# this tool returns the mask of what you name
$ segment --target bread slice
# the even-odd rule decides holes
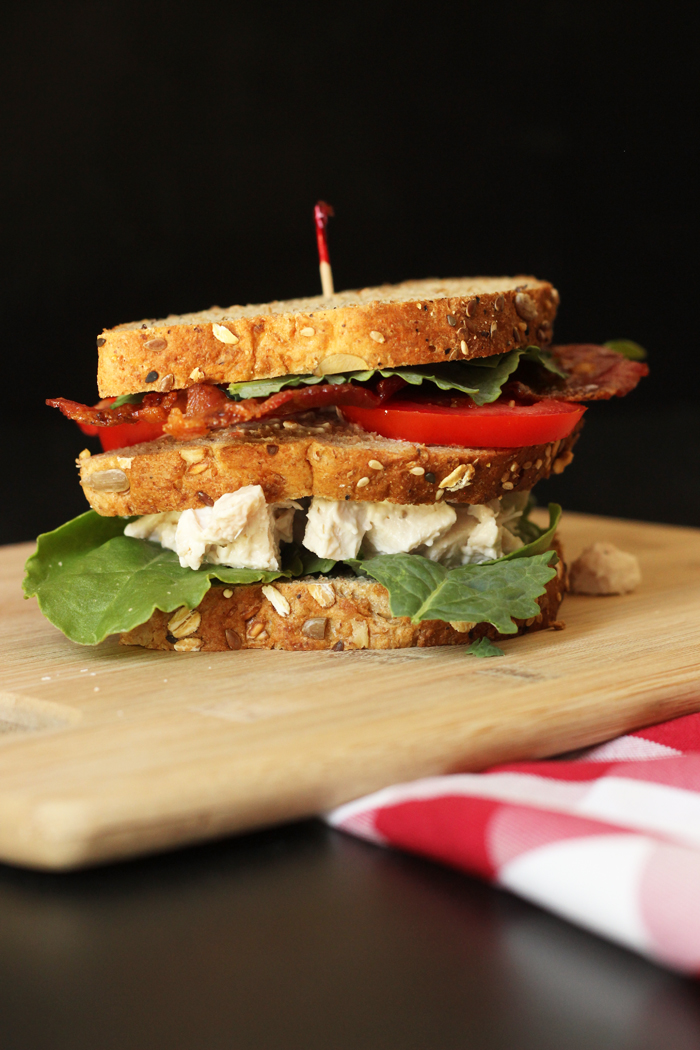
[[[572,450],[583,423],[562,441],[513,449],[469,449],[458,446],[428,446],[380,437],[341,420],[334,409],[304,414],[284,421],[275,419],[247,423],[183,442],[167,436],[122,450],[91,456],[86,450],[78,460],[81,485],[91,507],[103,516],[138,515],[200,507],[246,485],[261,485],[268,503],[316,495],[338,500],[387,501],[400,504],[427,504],[442,498],[454,503],[482,504],[509,491],[528,490],[552,472],[560,473],[573,457]]]
[[[338,293],[331,298],[318,297],[227,308],[127,324],[103,331],[97,341],[99,350],[98,385],[101,397],[155,390],[187,388],[194,382],[221,384],[291,374],[321,374],[385,366],[416,365],[488,356],[530,343],[548,344],[559,298],[552,285],[529,276],[494,278],[432,279]]]
[[[121,644],[187,652],[249,649],[322,650],[393,649],[409,647],[466,644],[485,636],[494,639],[504,638],[489,624],[448,623],[436,620],[413,624],[409,618],[391,616],[388,591],[375,581],[353,577],[322,577],[275,582],[274,593],[262,585],[212,586],[193,614],[184,618],[179,610],[174,613],[155,612],[147,622],[120,637]],[[519,634],[558,625],[557,615],[566,585],[565,563],[560,559],[555,576],[538,602],[541,612],[531,620],[517,621]]]

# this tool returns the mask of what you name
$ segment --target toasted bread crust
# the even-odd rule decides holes
[[[316,495],[331,499],[406,504],[427,504],[443,498],[452,503],[483,504],[510,491],[528,490],[553,471],[559,474],[574,456],[571,452],[583,423],[569,437],[557,442],[512,449],[469,449],[456,446],[429,446],[379,437],[351,424],[339,422],[336,412],[305,413],[295,420],[271,420],[245,424],[184,442],[166,436],[150,443],[79,459],[80,481],[90,506],[103,516],[138,515],[200,507],[245,485],[261,485],[268,503]]]
[[[123,325],[103,331],[99,339],[98,387],[101,397],[151,390],[184,388],[197,381],[219,384],[286,375],[445,362],[488,356],[534,342],[542,346],[549,342],[559,297],[552,285],[529,276],[519,277],[427,280],[340,293],[329,300],[321,297],[223,309],[216,307],[199,313]],[[326,362],[336,355],[350,355],[356,363],[334,368]]]
[[[147,622],[120,637],[121,644],[176,651],[225,651],[237,649],[332,650],[381,649],[466,644],[485,636],[494,639],[514,637],[500,635],[492,625],[482,623],[460,631],[446,622],[435,620],[413,624],[409,618],[391,616],[388,592],[382,585],[366,579],[321,577],[277,582],[273,586],[289,606],[289,613],[281,615],[263,591],[262,585],[214,586],[208,591],[187,627],[192,632],[177,639],[167,629],[175,614],[156,611]],[[566,585],[565,563],[560,559],[555,576],[538,602],[541,612],[536,618],[518,622],[518,634],[544,629],[555,623]]]

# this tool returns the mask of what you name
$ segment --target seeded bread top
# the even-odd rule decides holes
[[[325,374],[369,368],[427,364],[489,356],[534,342],[540,345],[549,343],[559,297],[552,285],[529,276],[492,278],[431,279],[338,293],[330,298],[317,297],[226,308],[212,307],[209,311],[127,324],[104,331],[98,339],[98,386],[101,397],[151,390],[183,389],[198,381],[221,384],[293,374]]]

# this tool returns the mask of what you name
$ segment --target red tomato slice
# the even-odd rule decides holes
[[[392,400],[377,408],[342,406],[344,416],[366,429],[388,438],[407,440],[423,444],[456,445],[474,448],[509,448],[536,445],[560,439],[569,435],[587,409],[579,404],[549,400],[525,405],[502,400],[478,407],[469,397],[433,395],[413,400]]]
[[[142,421],[132,423],[125,423],[109,427],[78,423],[82,432],[88,436],[98,436],[104,452],[110,451],[153,440],[162,435],[163,431],[162,425]],[[116,398],[105,398],[99,405],[105,406],[113,402]]]

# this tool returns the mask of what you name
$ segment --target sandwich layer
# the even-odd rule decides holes
[[[573,458],[572,448],[578,438],[582,422],[564,440],[520,448],[470,449],[457,446],[420,445],[381,437],[339,420],[336,411],[303,414],[293,420],[270,420],[248,423],[184,442],[165,436],[155,441],[93,456],[84,452],[79,459],[80,481],[90,506],[102,516],[143,515],[209,506],[224,494],[248,485],[261,485],[267,504],[317,495],[336,500],[425,504],[444,498],[451,503],[483,504],[513,491],[528,490],[551,473],[561,473]]]
[[[532,343],[549,344],[559,297],[552,285],[529,276],[496,278],[432,279],[338,293],[331,298],[318,297],[227,308],[212,307],[209,311],[127,324],[103,331],[98,340],[98,388],[101,397],[186,388],[194,382],[221,384],[293,374],[329,374],[360,369],[425,364],[490,356]]]
[[[276,581],[274,585],[212,586],[195,611],[178,610],[174,613],[155,612],[147,622],[119,637],[122,644],[185,652],[248,649],[323,650],[393,649],[406,647],[466,644],[485,636],[493,640],[515,637],[502,635],[490,624],[449,623],[435,619],[414,624],[408,617],[392,617],[387,590],[377,582],[353,577],[307,578],[290,581]],[[525,621],[517,620],[518,634],[544,629],[557,623],[557,615],[566,586],[566,568],[560,557],[556,575],[546,586],[546,591],[538,600],[540,614]]]

